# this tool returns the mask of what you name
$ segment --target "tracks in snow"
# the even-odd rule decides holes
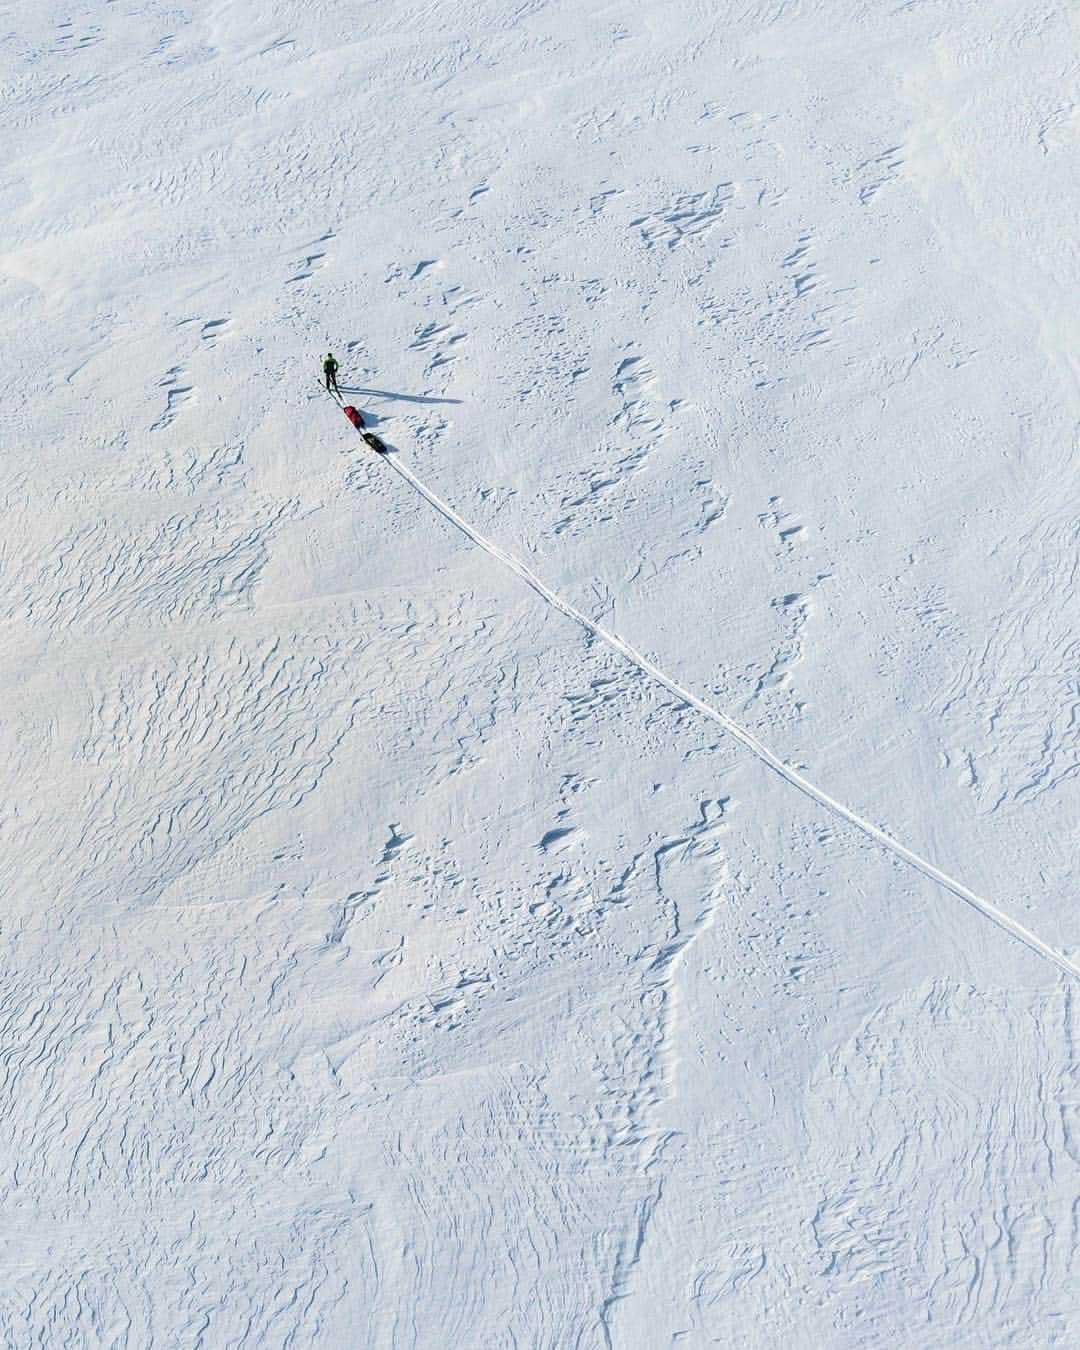
[[[388,464],[447,520],[482,549],[520,577],[550,605],[592,633],[683,702],[717,724],[780,777],[832,813],[846,821],[889,852],[959,898],[1063,972],[1080,980],[1080,965],[1055,948],[989,900],[981,896],[823,790],[783,760],[747,729],[687,689],[620,637],[595,622],[554,591],[518,559],[477,530],[416,476],[393,452],[385,457]]]

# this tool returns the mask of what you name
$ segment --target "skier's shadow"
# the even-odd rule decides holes
[[[440,404],[460,404],[462,400],[450,398],[438,398],[410,395],[402,393],[356,386],[340,386],[340,393],[364,397],[377,397],[423,405]]]

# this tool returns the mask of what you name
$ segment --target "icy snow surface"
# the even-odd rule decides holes
[[[1080,921],[1080,556],[1075,222],[1080,216],[1076,12],[1061,1],[476,0],[472,3],[87,0],[71,9],[17,0],[0,10],[0,503],[0,893],[0,1345],[535,1349],[1070,1346],[1080,1342]],[[341,358],[343,387],[393,454],[373,456],[315,380],[328,346]]]

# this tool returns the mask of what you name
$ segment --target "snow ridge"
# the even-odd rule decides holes
[[[691,692],[616,634],[598,624],[548,586],[519,559],[482,534],[410,470],[394,452],[384,457],[393,469],[451,523],[477,545],[514,572],[552,606],[596,636],[683,702],[719,725],[763,763],[789,783],[835,815],[839,816],[898,858],[954,894],[1066,974],[1080,980],[1080,965],[1052,946],[991,901],[978,894],[832,796],[788,764],[738,722]]]

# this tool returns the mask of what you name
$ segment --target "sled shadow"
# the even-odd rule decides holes
[[[438,398],[410,395],[402,393],[356,386],[340,386],[340,393],[366,397],[379,397],[423,405],[438,404],[460,404],[462,400],[450,398]]]

